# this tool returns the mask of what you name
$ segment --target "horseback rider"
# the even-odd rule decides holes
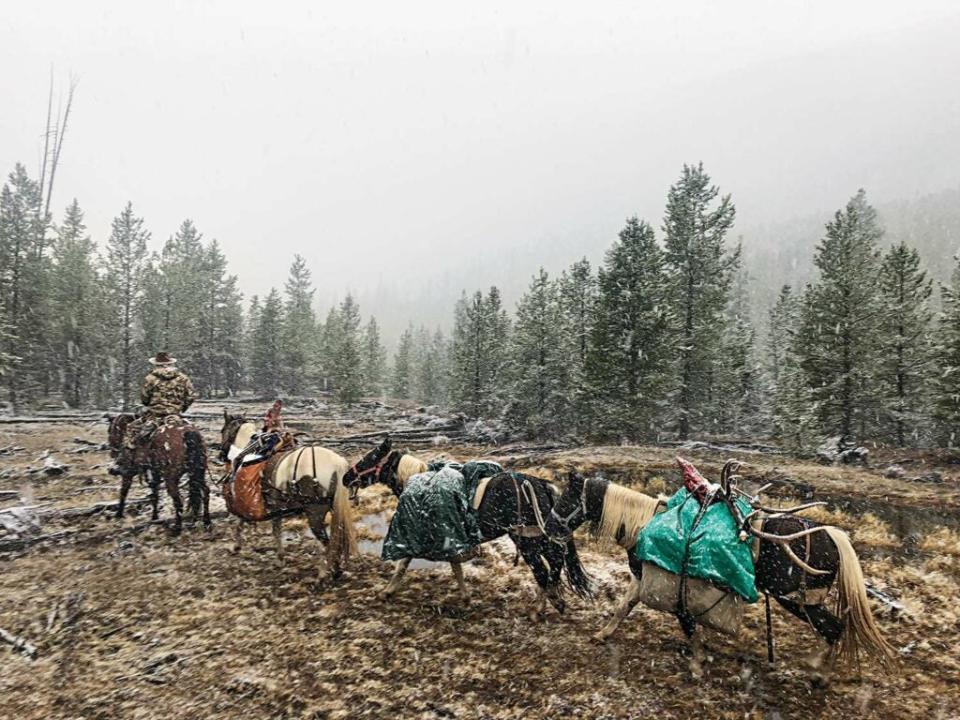
[[[155,357],[148,360],[155,367],[146,375],[141,390],[140,399],[145,408],[139,417],[129,424],[124,435],[123,448],[114,465],[110,470],[110,474],[121,475],[135,473],[141,463],[137,463],[136,454],[138,443],[150,437],[155,429],[169,418],[173,417],[177,418],[191,406],[196,399],[196,394],[190,378],[176,367],[176,359],[171,357],[167,352],[158,352]]]

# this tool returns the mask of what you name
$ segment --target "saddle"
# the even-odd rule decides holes
[[[225,480],[223,486],[223,496],[229,512],[249,521],[259,521],[267,519],[271,516],[271,512],[267,507],[264,491],[264,479],[271,477],[275,468],[293,448],[292,437],[287,434],[275,434],[277,437],[269,437],[265,441],[258,439],[256,447],[238,457],[234,463],[234,470]]]

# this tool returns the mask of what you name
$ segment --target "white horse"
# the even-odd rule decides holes
[[[343,483],[343,477],[349,468],[347,460],[338,454],[324,447],[308,446],[280,452],[269,460],[262,479],[263,499],[271,521],[278,560],[283,558],[282,519],[286,516],[304,514],[315,537],[326,545],[326,558],[321,557],[320,580],[341,574],[351,554],[357,554],[357,545],[348,492]],[[221,459],[232,462],[246,449],[258,428],[256,423],[248,421],[242,416],[231,416],[224,410],[224,426],[221,431]],[[235,538],[234,551],[240,551],[243,529],[252,521],[238,516]],[[324,524],[328,511],[331,516],[329,536]]]

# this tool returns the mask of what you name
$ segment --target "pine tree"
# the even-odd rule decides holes
[[[362,348],[362,364],[363,394],[379,397],[383,392],[387,376],[387,370],[386,351],[381,342],[378,322],[371,316],[363,332]]]
[[[260,324],[260,318],[262,311],[261,301],[258,295],[254,295],[251,299],[243,321],[242,344],[242,368],[243,372],[242,381],[247,387],[253,387],[252,370],[256,344],[256,339]]]
[[[586,367],[597,293],[597,282],[588,260],[584,259],[575,263],[561,275],[558,285],[558,293],[562,316],[563,334],[568,356],[568,371],[571,396],[569,422],[575,431],[581,432],[587,428],[589,423],[589,395],[586,379]]]
[[[769,313],[769,334],[767,340],[767,353],[768,371],[772,382],[771,395],[771,411],[774,436],[791,448],[799,450],[808,448],[812,442],[816,424],[814,399],[801,365],[801,345],[799,337],[800,303],[788,285],[783,287],[776,303]]]
[[[141,367],[142,360],[161,350],[170,351],[165,330],[168,320],[168,307],[169,299],[167,285],[163,274],[160,256],[153,252],[144,263],[141,281],[142,291],[138,299],[136,312],[141,330],[139,343],[134,361],[134,368]],[[131,390],[134,396],[138,398],[139,382],[138,377],[140,373],[135,369],[130,372],[137,383]]]
[[[53,264],[51,280],[51,318],[50,339],[53,358],[60,371],[62,396],[69,406],[74,407],[90,404],[93,398],[101,399],[109,372],[103,326],[105,311],[104,298],[95,267],[95,245],[85,230],[82,211],[75,199],[66,211],[64,222],[57,230],[57,237],[53,246]]]
[[[676,389],[677,432],[683,440],[702,422],[704,405],[711,406],[713,398],[714,363],[720,352],[724,310],[727,305],[731,273],[739,264],[739,256],[725,252],[725,236],[734,223],[735,209],[729,196],[724,196],[715,204],[720,192],[700,164],[695,167],[684,165],[680,180],[669,189],[664,225],[667,266],[669,270],[671,291],[670,301],[678,322],[679,336]]]
[[[508,367],[508,351],[509,321],[501,305],[499,290],[492,286],[486,298],[478,291],[468,299],[465,294],[456,304],[453,336],[451,344],[451,370],[450,391],[453,407],[475,417],[489,416],[500,410],[502,402],[501,395]]]
[[[137,346],[137,311],[144,289],[147,249],[150,233],[143,228],[144,220],[134,216],[132,205],[129,201],[121,214],[113,219],[111,233],[107,243],[103,277],[107,299],[107,312],[106,324],[111,336],[111,343],[116,353],[116,378],[120,387],[121,405],[124,410],[128,409],[134,401],[134,357]]]
[[[571,361],[570,350],[564,342],[563,314],[556,285],[550,279],[545,270],[541,269],[518,304],[512,336],[512,356],[513,379],[508,415],[512,422],[530,436],[539,438],[569,431],[568,418],[571,396],[569,365]]]
[[[203,251],[203,261],[201,267],[202,280],[197,296],[203,309],[198,321],[202,342],[194,360],[194,368],[201,369],[203,374],[194,379],[197,390],[213,397],[222,391],[231,394],[238,388],[241,375],[242,329],[242,298],[237,286],[237,276],[227,274],[227,261],[221,250],[217,241],[213,240]]]
[[[419,384],[423,395],[422,402],[431,405],[445,405],[449,402],[450,352],[450,346],[442,330],[437,329],[429,339],[429,349],[426,355],[430,362],[422,364],[418,370],[420,379]]]
[[[394,356],[391,378],[391,393],[398,399],[409,399],[413,397],[414,349],[414,332],[412,325],[406,328],[400,336]]]
[[[743,434],[748,434],[761,425],[763,401],[761,397],[760,366],[755,357],[755,333],[750,315],[750,305],[748,293],[749,280],[745,271],[738,267],[733,276],[728,305],[724,319],[724,332],[721,338],[720,353],[715,364],[714,375],[716,382],[715,401],[711,410],[711,421],[715,432]]]
[[[282,379],[279,370],[279,359],[281,355],[284,330],[283,325],[283,305],[280,295],[273,287],[264,301],[257,318],[256,330],[252,340],[252,353],[250,361],[250,374],[252,387],[255,392],[267,396],[275,396],[281,388]]]
[[[205,255],[201,235],[190,219],[184,220],[177,232],[165,244],[161,255],[160,270],[163,279],[164,309],[161,345],[177,355],[184,370],[202,384],[207,382],[203,359],[205,352],[202,330],[202,316],[206,309],[203,304],[196,301],[208,276],[205,270]]]
[[[934,393],[933,416],[936,440],[941,445],[947,447],[957,447],[960,443],[960,258],[957,259],[950,283],[941,287],[942,310],[937,321],[936,343],[934,349],[936,364],[936,376],[933,386]]]
[[[316,320],[312,306],[314,293],[310,272],[303,257],[297,254],[294,258],[285,287],[286,298],[285,315],[285,339],[283,353],[283,369],[286,385],[292,393],[301,393],[310,383],[315,370],[314,359],[317,354],[316,340],[317,336]]]
[[[19,358],[17,370],[6,375],[9,401],[16,410],[23,401],[29,401],[49,379],[43,348],[47,318],[45,310],[49,265],[45,253],[48,219],[40,208],[41,192],[38,183],[30,179],[23,165],[17,164],[0,192],[0,304],[5,310],[5,316],[0,320],[8,329],[8,344],[1,349],[7,356]]]
[[[878,293],[879,252],[876,247],[882,235],[875,212],[861,189],[826,227],[826,235],[816,249],[815,263],[821,277],[805,293],[802,305],[798,348],[801,354],[801,363],[818,409],[821,430],[827,434],[865,436],[877,412],[876,378],[881,306]]]
[[[930,374],[930,352],[929,333],[932,316],[928,301],[932,293],[932,282],[920,267],[919,253],[902,242],[888,249],[880,268],[880,290],[882,309],[879,338],[880,342],[880,356],[881,422],[885,435],[903,448],[910,437],[915,445],[924,433],[927,382]]]
[[[337,341],[332,359],[332,368],[337,398],[343,403],[353,403],[361,398],[364,387],[363,371],[361,365],[361,336],[360,331],[361,319],[359,309],[352,296],[348,294],[340,306],[338,315],[339,327]]]
[[[336,389],[335,370],[335,361],[336,353],[341,341],[341,320],[338,305],[333,305],[330,309],[322,328],[318,328],[317,335],[320,339],[320,345],[318,353],[319,369],[323,390],[328,391]]]
[[[657,244],[651,225],[630,217],[614,245],[607,251],[604,265],[598,272],[598,293],[586,363],[586,375],[592,398],[593,433],[599,436],[619,435],[630,438],[652,437],[657,433],[663,418],[663,403],[674,349],[671,340],[671,317],[667,297],[668,287],[664,253]]]

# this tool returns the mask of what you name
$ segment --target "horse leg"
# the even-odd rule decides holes
[[[692,678],[698,680],[703,678],[703,664],[705,661],[705,655],[703,645],[703,628],[696,624],[690,636],[690,643],[691,657],[689,667]]]
[[[321,584],[328,580],[340,577],[342,573],[339,557],[333,558],[333,564],[331,568],[330,555],[331,541],[326,531],[324,522],[328,510],[322,506],[308,506],[306,513],[311,532],[318,541],[323,545],[323,549],[320,553],[320,559],[318,581]]]
[[[278,562],[282,565],[283,557],[282,519],[279,517],[272,518],[272,531],[276,552]]]
[[[160,504],[159,487],[160,482],[155,471],[151,470],[149,474],[148,484],[151,492],[150,499],[152,510],[152,514],[151,519],[155,521],[159,519],[159,508]]]
[[[167,492],[171,497],[174,507],[175,514],[174,525],[171,533],[175,536],[179,535],[182,529],[183,500],[179,488],[179,478],[172,476],[168,476],[165,481]]]
[[[212,523],[209,510],[209,503],[210,493],[208,485],[204,477],[201,488],[202,490],[203,516],[203,525],[205,530],[209,531],[212,527]]]
[[[387,600],[399,587],[403,577],[411,561],[411,558],[404,558],[396,563],[394,574],[387,586],[377,594],[380,600]]]
[[[114,517],[119,520],[123,518],[126,500],[129,491],[133,480],[133,476],[123,476],[121,479],[121,483],[119,495],[118,506]]]
[[[536,544],[524,538],[518,538],[518,544],[521,554],[533,573],[539,589],[538,600],[549,598],[560,613],[564,612],[565,604],[558,594],[552,595],[550,591],[549,578],[549,572],[539,552]],[[545,612],[545,604],[538,604],[538,607],[530,612],[531,621],[536,622],[543,619]]]
[[[241,549],[242,532],[244,528],[245,521],[237,517],[235,528],[234,544],[232,549],[234,553],[239,553]]]
[[[840,637],[843,631],[843,622],[822,604],[814,605],[801,605],[800,603],[775,596],[777,602],[798,618],[809,623],[821,640],[803,661],[811,673],[811,682],[818,686],[825,686],[829,681],[832,668],[827,661],[832,646]]]
[[[470,606],[470,598],[464,580],[462,565],[459,561],[451,561],[450,566],[457,583],[463,604],[466,606]]]
[[[640,599],[640,580],[635,576],[631,576],[630,584],[614,612],[613,616],[610,620],[594,637],[598,642],[604,642],[609,639],[619,626],[621,622],[625,619],[638,603]]]

